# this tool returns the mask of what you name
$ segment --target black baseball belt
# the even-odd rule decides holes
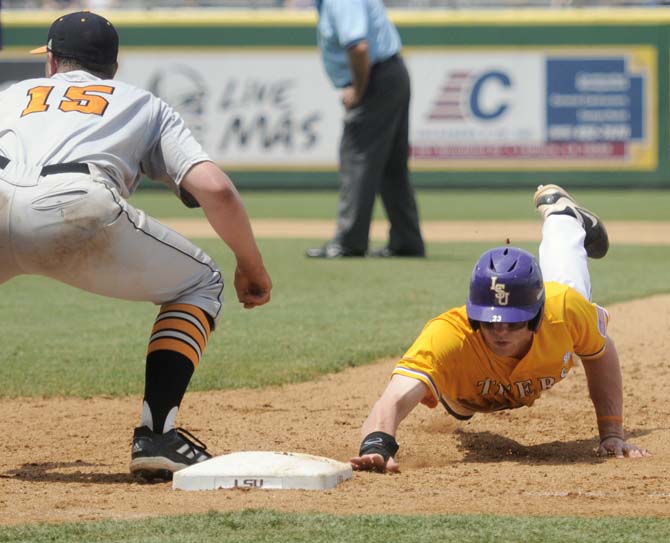
[[[40,172],[41,176],[45,176],[63,173],[90,173],[89,165],[85,163],[70,162],[68,163],[63,163],[48,165],[43,167]],[[10,162],[8,158],[0,155],[0,170],[4,169]]]

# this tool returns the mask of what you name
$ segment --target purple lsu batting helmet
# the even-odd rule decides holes
[[[545,298],[543,279],[539,265],[532,254],[519,248],[508,246],[503,246],[484,252],[475,265],[471,277],[469,294],[466,305],[467,314],[474,330],[479,327],[478,322],[498,322],[509,323],[529,321],[529,328],[534,331],[539,325]]]

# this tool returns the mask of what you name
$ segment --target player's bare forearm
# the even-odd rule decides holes
[[[377,400],[363,426],[361,432],[363,437],[374,431],[381,431],[395,436],[398,426],[428,393],[427,388],[420,380],[394,374],[381,397]]]
[[[249,219],[238,192],[226,174],[211,162],[202,162],[192,167],[182,180],[182,187],[186,190],[198,201],[207,219],[215,231],[234,253],[237,261],[237,267],[235,275],[235,285],[239,300],[248,308],[263,304],[269,301],[272,284],[266,270],[251,227]]]
[[[262,265],[262,259],[253,235],[248,216],[236,189],[226,174],[211,162],[202,162],[192,167],[182,181],[182,187],[195,197],[202,208],[207,219],[215,231],[234,253],[239,264],[247,268],[256,267]]]
[[[583,364],[587,379],[590,396],[596,412],[600,441],[598,454],[612,456],[619,458],[650,456],[649,452],[625,441],[623,423],[623,390],[622,379],[618,355],[614,342],[608,337],[604,355],[596,360],[584,360]]]
[[[399,425],[424,397],[428,392],[427,388],[421,381],[398,375],[394,375],[382,395],[373,407],[362,428],[362,435],[363,441],[372,434],[380,432],[394,437]],[[394,472],[399,471],[399,467],[392,455],[386,460],[382,454],[374,453],[370,454],[361,454],[350,459],[353,468],[359,470],[390,471]]]
[[[598,426],[601,439],[609,434],[623,437],[623,395],[622,380],[618,356],[615,345],[608,337],[605,352],[600,358],[593,360],[584,360],[583,363],[586,374],[590,396],[593,403],[598,421]]]

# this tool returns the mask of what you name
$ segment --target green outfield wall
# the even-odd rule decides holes
[[[668,105],[670,9],[653,9],[390,12],[403,38],[405,59],[412,77],[411,166],[413,181],[420,187],[533,185],[548,182],[604,187],[670,188],[670,113]],[[337,144],[342,114],[337,94],[324,75],[316,43],[316,17],[312,11],[262,11],[106,12],[119,30],[123,53],[118,78],[149,88],[181,112],[214,160],[230,173],[238,185],[248,187],[335,187],[337,183]],[[29,12],[2,13],[3,50],[0,54],[0,86],[41,71],[40,60],[26,54],[27,50],[43,43],[54,14]]]

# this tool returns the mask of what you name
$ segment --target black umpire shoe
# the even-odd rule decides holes
[[[309,258],[314,258],[331,259],[349,257],[362,257],[366,255],[361,251],[354,251],[347,248],[336,242],[330,242],[319,248],[311,248],[306,250],[305,256]]]
[[[187,431],[180,428],[173,429],[164,434],[159,434],[152,431],[146,426],[135,428],[133,439],[130,468],[132,474],[145,479],[156,479],[171,480],[174,472],[213,457],[206,451],[206,445],[200,441]]]
[[[588,256],[595,259],[603,258],[607,254],[609,247],[608,235],[604,225],[597,215],[586,209],[577,205],[574,199],[569,193],[559,186],[552,184],[548,185],[540,185],[534,195],[534,205],[545,220],[550,215],[559,214],[568,215],[577,219],[585,230],[584,246]]]

